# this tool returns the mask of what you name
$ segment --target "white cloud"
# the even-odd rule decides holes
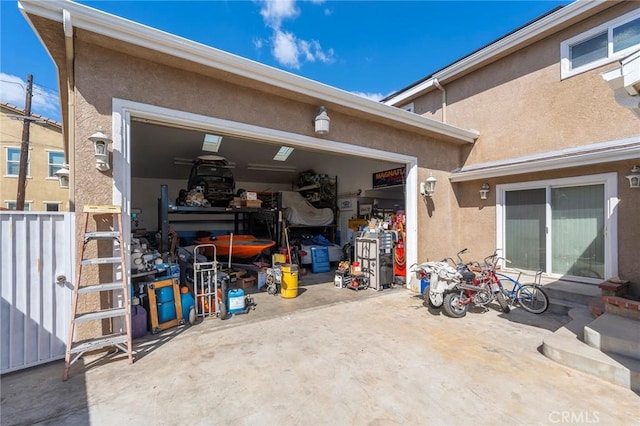
[[[266,24],[273,29],[279,29],[284,19],[288,19],[296,17],[299,13],[299,10],[296,6],[296,0],[264,0],[262,3],[262,7],[260,12]]]
[[[380,93],[368,93],[353,91],[355,92],[350,92],[352,93],[359,96],[375,101],[379,101],[385,97],[386,96]]]
[[[297,38],[295,34],[282,29],[283,20],[298,18],[300,12],[296,5],[296,0],[262,0],[260,12],[266,25],[273,30],[272,43],[272,53],[277,62],[287,67],[295,69],[299,69],[303,62],[315,62],[330,63],[334,62],[334,49],[324,50],[317,40],[306,40]],[[262,48],[262,44],[258,45],[254,40],[254,45],[258,48]],[[322,0],[317,0],[312,3],[319,4],[323,3]]]
[[[277,30],[274,34],[273,41],[273,54],[277,61],[283,65],[296,69],[299,69],[300,65],[299,58],[300,52],[294,34]]]
[[[31,108],[32,112],[55,120],[59,120],[60,113],[59,98],[58,93],[34,84]],[[0,100],[23,109],[25,106],[26,88],[27,84],[22,78],[4,73],[0,73]]]

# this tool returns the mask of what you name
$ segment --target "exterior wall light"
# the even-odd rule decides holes
[[[100,171],[104,172],[110,169],[108,162],[108,146],[111,141],[105,133],[104,133],[100,127],[97,132],[88,138],[93,143],[94,149],[94,154],[96,161],[96,168]]]
[[[482,185],[480,191],[480,197],[482,200],[486,200],[487,198],[487,196],[490,190],[490,188],[489,184],[485,183],[483,184]]]
[[[631,174],[626,176],[626,177],[629,181],[630,188],[640,188],[640,169],[637,165],[633,165],[635,166],[631,169]]]
[[[68,188],[69,186],[69,176],[70,172],[68,164],[63,164],[61,168],[57,170],[54,174],[57,176],[60,189],[61,188]]]
[[[315,128],[315,132],[318,134],[325,134],[329,133],[330,127],[330,118],[327,114],[325,106],[321,106],[317,115],[314,120]]]
[[[433,178],[431,171],[428,179],[424,182],[420,182],[420,193],[423,197],[424,196],[432,197],[435,191],[435,187],[437,180],[434,176]]]

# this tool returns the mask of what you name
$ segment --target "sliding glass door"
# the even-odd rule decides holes
[[[505,257],[512,262],[512,266],[522,269],[535,271],[540,270],[546,270],[546,191],[543,187],[538,189],[516,190],[506,192],[505,215]]]
[[[552,273],[557,274],[602,279],[604,274],[604,185],[591,185],[585,186],[551,188],[551,233]]]
[[[498,237],[498,245],[504,246],[504,256],[511,261],[509,266],[519,269],[534,271],[539,270],[555,276],[580,278],[597,283],[618,268],[613,263],[616,237],[614,228],[608,233],[615,211],[615,175],[607,174],[589,178],[573,179],[563,179],[545,182],[533,182],[520,185],[515,184],[501,186],[498,209],[501,233]]]

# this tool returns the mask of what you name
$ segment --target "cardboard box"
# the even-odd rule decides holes
[[[246,191],[241,194],[241,198],[244,200],[257,200],[257,193],[255,192],[250,192]]]
[[[262,201],[260,200],[243,200],[243,203],[245,207],[254,208],[260,208],[262,203]]]
[[[243,289],[247,289],[253,287],[257,285],[257,278],[255,277],[245,277],[241,278],[236,279],[236,286]]]

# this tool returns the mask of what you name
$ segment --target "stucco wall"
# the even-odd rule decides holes
[[[562,80],[560,70],[560,42],[638,7],[636,2],[625,2],[610,8],[557,34],[548,37],[454,81],[443,82],[447,95],[446,117],[449,124],[480,130],[481,135],[475,145],[464,148],[460,160],[465,165],[502,160],[567,148],[634,137],[640,135],[640,120],[629,110],[617,104],[609,87],[599,73],[618,66],[618,62]],[[618,177],[618,276],[634,282],[634,294],[640,294],[640,265],[637,260],[640,212],[640,190],[630,189],[626,176],[638,159],[555,171],[452,184],[451,204],[459,207],[456,248],[473,247],[473,259],[494,250],[496,230],[495,187],[498,183],[521,182],[608,172],[616,172]],[[442,93],[436,88],[413,101],[416,113],[442,119]],[[480,184],[487,182],[492,189],[487,200],[480,200],[479,194]]]
[[[269,92],[267,87],[248,88],[185,70],[189,66],[177,63],[173,66],[158,62],[151,62],[78,40],[76,44],[76,88],[77,119],[75,135],[77,141],[75,170],[76,176],[76,206],[79,211],[85,203],[111,203],[111,172],[101,173],[94,168],[91,146],[86,140],[100,124],[105,129],[111,129],[112,98],[119,98],[241,122],[283,130],[309,136],[314,136],[310,120],[317,111],[317,103],[307,103],[279,96]],[[449,142],[437,141],[425,136],[389,126],[374,119],[346,114],[338,108],[327,106],[331,111],[331,139],[344,142],[418,157],[420,181],[426,179],[431,170],[441,183],[440,194],[433,201],[443,197],[431,211],[432,218],[437,218],[438,226],[433,219],[427,220],[427,209],[421,205],[418,213],[419,235],[429,233],[433,237],[420,239],[418,258],[423,259],[449,253],[448,242],[455,236],[447,230],[452,228],[457,214],[448,191],[446,182],[449,171],[459,165],[459,146]]]
[[[443,82],[447,95],[446,117],[448,123],[465,128],[479,129],[481,136],[473,147],[468,149],[468,157],[464,159],[466,165],[501,160],[564,148],[573,147],[637,136],[640,132],[637,117],[629,110],[617,104],[614,100],[612,91],[599,73],[618,66],[618,62],[562,80],[560,70],[560,42],[638,7],[636,2],[627,2],[608,9],[589,19],[531,45],[454,81]],[[442,93],[435,88],[428,93],[413,101],[416,113],[441,119]]]

